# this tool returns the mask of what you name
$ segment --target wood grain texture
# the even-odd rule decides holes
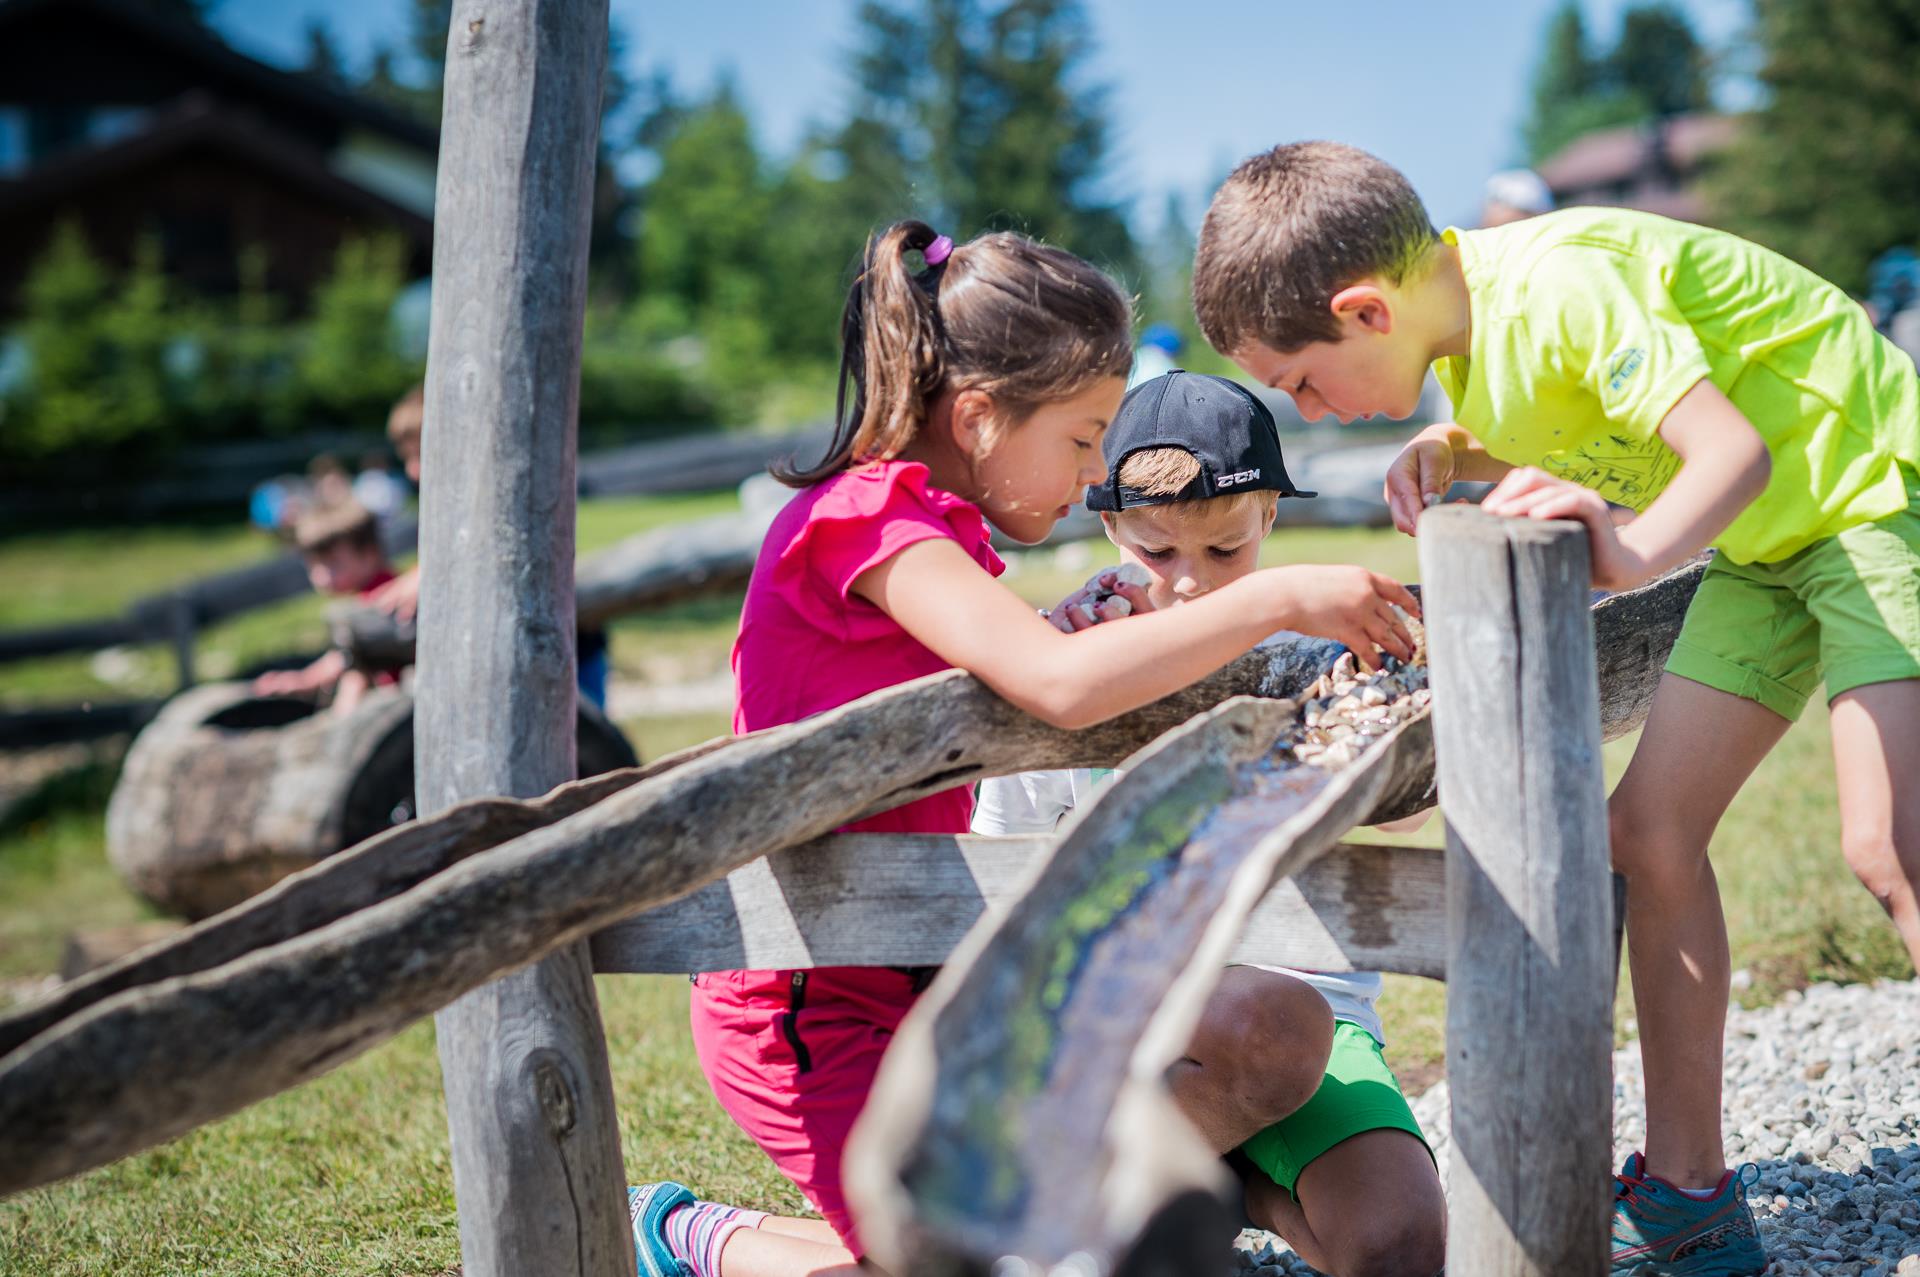
[[[298,920],[271,916],[223,933],[223,943],[291,930],[277,943],[155,983],[130,983],[122,970],[117,991],[72,1003],[0,1061],[0,1193],[16,1191],[124,1156],[297,1084],[353,1057],[458,996],[643,909],[675,899],[763,855],[811,840],[859,818],[977,778],[1037,767],[1109,766],[1218,701],[1226,687],[1305,685],[1330,653],[1308,646],[1252,654],[1191,689],[1094,728],[1072,733],[1040,724],[958,671],[932,676],[784,728],[739,738],[634,784],[618,773],[579,784],[602,798],[556,821],[541,811],[539,827],[477,853],[461,844],[497,836],[508,816],[434,833],[437,817],[410,831],[419,867],[440,859],[448,866],[399,891],[354,851],[346,859],[363,873],[358,890],[377,901],[310,926],[327,908],[303,892]],[[235,912],[276,914],[285,905],[278,888]],[[147,974],[174,960],[165,945],[141,959]]]
[[[677,758],[564,787],[536,803],[488,799],[421,820],[345,852],[186,932],[0,1018],[0,1195],[88,1169],[158,1143],[306,1080],[370,1048],[462,992],[635,913],[677,898],[763,855],[809,841],[858,818],[955,784],[1032,768],[1115,765],[1163,732],[1237,694],[1281,698],[1306,688],[1331,662],[1335,648],[1313,640],[1256,650],[1183,692],[1078,734],[1042,726],[958,671],[932,676],[775,731],[710,743]],[[1642,591],[1602,601],[1593,614],[1602,667],[1638,691],[1607,698],[1609,735],[1628,730],[1644,715],[1658,667],[1701,572],[1697,565]],[[1396,754],[1414,762],[1358,824],[1390,819],[1432,805],[1430,730],[1416,720]]]
[[[1159,733],[1235,694],[1278,696],[1308,686],[1330,662],[1337,649],[1315,639],[1249,653],[1190,689],[1081,734],[1050,730],[1016,710],[965,675],[948,673],[890,689],[821,719],[741,738],[718,738],[643,766],[566,785],[537,800],[485,799],[469,802],[382,834],[192,928],[178,940],[55,991],[48,999],[0,1015],[0,1057],[102,1000],[158,981],[206,971],[318,929],[414,889],[462,860],[578,814],[613,794],[715,754],[726,763],[763,767],[762,749],[776,735],[797,751],[791,766],[829,765],[837,742],[816,756],[821,740],[866,739],[892,731],[903,732],[901,748],[882,757],[903,776],[940,775],[964,760],[967,780],[1041,767],[1114,765]],[[851,820],[898,803],[885,788],[886,771],[874,774],[857,746],[840,782]],[[978,749],[950,759],[949,739],[977,741]],[[947,734],[928,737],[919,725],[930,722],[947,725]],[[718,878],[735,865],[717,862],[709,878]]]
[[[1166,737],[1134,758],[1097,804],[1085,808],[1029,886],[1005,913],[971,932],[896,1037],[848,1150],[847,1181],[866,1243],[884,1268],[918,1274],[981,1273],[1009,1255],[1046,1267],[1085,1251],[1100,1270],[1175,1262],[1204,1248],[1205,1236],[1148,1224],[1222,1186],[1222,1168],[1167,1096],[1161,1077],[1183,1051],[1247,919],[1278,879],[1300,872],[1367,814],[1426,783],[1430,751],[1424,718],[1397,727],[1340,772],[1277,762],[1269,755],[1295,708],[1285,703],[1234,701]],[[1141,1254],[1143,1235],[1166,1256]]]
[[[672,903],[597,933],[592,942],[595,970],[601,974],[849,966],[917,966],[942,964],[981,917],[1006,909],[1053,850],[1059,835],[1016,836],[841,834],[756,861]],[[1340,844],[1298,874],[1275,885],[1249,915],[1231,960],[1325,971],[1385,971],[1444,978],[1445,924],[1442,854],[1431,849]]]
[[[315,930],[412,889],[461,860],[584,809],[607,795],[728,744],[722,737],[642,767],[561,786],[538,800],[483,799],[464,803],[437,816],[400,826],[280,882],[237,907],[199,922],[174,939],[62,985],[44,999],[0,1014],[0,1059],[58,1023],[113,995],[171,978],[206,971]]]
[[[1476,510],[1447,508],[1422,515],[1420,545],[1440,781],[1446,802],[1449,927],[1447,1058],[1456,1145],[1449,1204],[1448,1270],[1497,1277],[1599,1277],[1608,1263],[1610,1205],[1602,1169],[1611,1163],[1613,901],[1592,622],[1586,605],[1589,564],[1586,534],[1578,524],[1495,519]]]
[[[204,685],[172,699],[130,747],[107,809],[107,856],[127,886],[166,912],[193,919],[208,917],[345,847],[349,829],[367,823],[364,813],[353,812],[357,779],[396,735],[406,732],[412,702],[396,691],[370,694],[350,715],[332,715],[290,699],[263,702],[243,683]],[[262,731],[225,719],[280,715],[285,725]]]
[[[480,796],[535,797],[575,777],[576,657],[574,589],[577,409],[588,243],[608,35],[608,0],[456,0],[451,7],[435,214],[434,293],[426,378],[415,766],[419,810],[432,813]],[[513,1277],[532,1272],[579,1277],[630,1277],[636,1270],[610,1072],[586,946],[576,940],[444,1007],[436,1021],[466,1277]]]

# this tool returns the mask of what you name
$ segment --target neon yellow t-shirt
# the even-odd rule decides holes
[[[1865,312],[1846,293],[1779,255],[1727,233],[1629,210],[1578,207],[1487,230],[1447,230],[1444,238],[1458,246],[1471,303],[1470,355],[1439,360],[1434,368],[1461,424],[1502,461],[1541,467],[1639,511],[1661,493],[1682,464],[1656,433],[1667,413],[1701,378],[1709,378],[1760,431],[1772,456],[1768,487],[1713,544],[1737,562],[1776,561],[1836,532],[1907,509],[1910,474],[1920,471],[1920,380],[1911,359],[1874,330]]]

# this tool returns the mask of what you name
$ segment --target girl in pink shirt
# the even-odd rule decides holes
[[[1109,277],[1072,255],[1007,232],[956,245],[921,222],[905,221],[871,241],[842,318],[842,392],[835,439],[821,464],[777,476],[801,490],[770,526],[748,589],[734,653],[736,733],[786,724],[923,675],[963,667],[1017,706],[1058,727],[1083,727],[1149,703],[1209,674],[1280,628],[1337,638],[1372,662],[1376,648],[1404,658],[1412,652],[1392,605],[1417,613],[1417,603],[1396,583],[1357,567],[1296,566],[1257,572],[1181,609],[1151,614],[1144,596],[1129,599],[1146,616],[1065,633],[995,579],[1003,571],[989,528],[1018,543],[1038,543],[1104,473],[1101,437],[1121,398],[1132,359],[1130,303]],[[813,970],[709,972],[695,977],[690,1018],[701,1065],[720,1103],[821,1213],[822,1221],[775,1218],[697,1202],[678,1184],[643,1185],[630,1194],[641,1277],[745,1277],[858,1272],[862,1248],[841,1187],[841,1153],[893,1033],[933,971],[821,967]],[[847,826],[848,831],[966,833],[973,794],[956,787]]]

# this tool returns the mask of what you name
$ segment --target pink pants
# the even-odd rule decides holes
[[[696,975],[691,1001],[691,1030],[701,1066],[721,1106],[802,1192],[856,1256],[863,1255],[842,1190],[841,1159],[846,1137],[864,1105],[891,1035],[923,987],[925,975],[889,968],[820,968],[804,971],[728,971]]]

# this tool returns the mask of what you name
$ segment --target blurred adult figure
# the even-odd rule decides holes
[[[1179,367],[1179,358],[1184,348],[1184,341],[1178,331],[1169,324],[1157,323],[1150,326],[1142,333],[1136,351],[1136,357],[1128,389]]]
[[[1920,256],[1906,246],[1897,246],[1881,254],[1869,267],[1867,305],[1876,327],[1920,364]]]
[[[1495,173],[1486,181],[1482,217],[1482,227],[1492,227],[1515,222],[1550,211],[1556,206],[1550,189],[1538,173],[1526,168],[1514,168]]]

